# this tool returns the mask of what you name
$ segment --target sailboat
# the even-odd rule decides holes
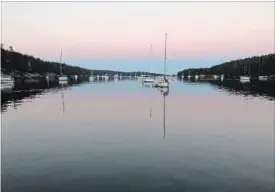
[[[149,75],[144,78],[142,80],[143,83],[147,83],[151,84],[154,83],[155,79],[152,77],[151,76],[151,75]],[[150,51],[149,66],[149,74],[150,74],[150,70],[151,58],[152,49],[152,45],[150,45]]]
[[[106,74],[105,73],[104,78],[106,81],[109,79],[109,76]]]
[[[68,81],[68,77],[65,75],[63,75],[62,70],[62,48],[61,50],[60,65],[60,70],[59,83],[62,84],[69,82]]]
[[[155,86],[158,87],[169,87],[169,82],[167,78],[166,77],[166,62],[167,58],[166,53],[166,46],[167,36],[167,32],[165,35],[165,50],[164,65],[164,74],[163,78],[159,81],[154,83]]]
[[[262,75],[260,76],[258,76],[259,81],[268,81],[268,76]],[[263,68],[261,68],[261,73],[263,73]],[[259,68],[260,66],[260,57],[259,59]]]
[[[14,87],[14,78],[12,76],[4,74],[1,72],[1,91],[12,91],[12,90]]]
[[[240,76],[240,82],[243,83],[249,83],[250,82],[250,78],[249,74],[250,70],[248,70],[248,75]],[[245,67],[244,69],[244,74],[245,72]],[[249,66],[249,68],[250,68],[250,67]]]
[[[191,78],[190,71],[189,69],[188,74],[188,79],[190,79]]]
[[[1,72],[1,85],[6,84],[14,84],[14,78],[12,76],[4,74]]]
[[[91,72],[89,79],[90,81],[94,81],[95,77],[93,75],[92,69]]]
[[[114,75],[114,80],[118,80],[119,76],[118,77],[118,73]]]
[[[222,74],[221,77],[221,81],[225,80],[224,79],[224,74]]]

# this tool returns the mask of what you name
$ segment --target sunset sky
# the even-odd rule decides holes
[[[2,41],[6,49],[11,44],[15,51],[33,55],[49,61],[58,61],[61,47],[63,51],[63,61],[68,64],[94,69],[104,69],[130,71],[141,70],[149,70],[148,58],[149,54],[149,43],[153,46],[151,72],[163,72],[164,44],[165,31],[168,33],[167,44],[167,73],[174,73],[185,68],[194,67],[206,67],[234,59],[270,53],[274,53],[274,2],[268,2],[158,2],[39,2],[2,2]]]

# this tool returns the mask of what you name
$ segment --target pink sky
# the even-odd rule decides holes
[[[150,3],[132,2],[125,3],[67,2],[4,2],[2,9],[2,40],[5,46],[11,45],[18,51],[35,55],[44,58],[58,58],[62,46],[64,50],[64,57],[69,58],[102,59],[107,57],[115,59],[132,58],[147,58],[149,42],[153,45],[154,57],[159,59],[163,58],[164,40],[164,33],[168,33],[167,47],[170,58],[179,59],[194,58],[199,56],[232,55],[239,53],[247,55],[256,55],[274,52],[274,7],[272,2],[206,2],[202,3],[194,2],[165,3],[161,2]]]

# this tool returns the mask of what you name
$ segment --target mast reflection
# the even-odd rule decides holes
[[[64,116],[65,108],[64,96],[63,89],[63,84],[61,84],[61,94],[62,104],[62,108],[63,114]]]
[[[158,89],[163,96],[163,138],[167,137],[166,136],[166,106],[165,99],[167,95],[168,97],[169,92],[169,88],[158,88]]]

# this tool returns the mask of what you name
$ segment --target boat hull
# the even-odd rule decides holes
[[[169,87],[169,82],[167,81],[161,81],[156,83],[155,82],[155,87],[165,88]]]
[[[66,82],[68,82],[68,77],[66,76],[61,76],[58,78],[59,82],[59,83]]]
[[[142,82],[145,83],[154,83],[155,81],[155,79],[151,78],[146,78],[142,79]]]
[[[268,76],[260,76],[257,78],[261,81],[268,81]]]
[[[251,82],[250,81],[250,77],[248,76],[241,76],[240,78],[240,82],[245,83]]]
[[[95,77],[91,76],[89,78],[90,81],[94,81],[95,79]]]

